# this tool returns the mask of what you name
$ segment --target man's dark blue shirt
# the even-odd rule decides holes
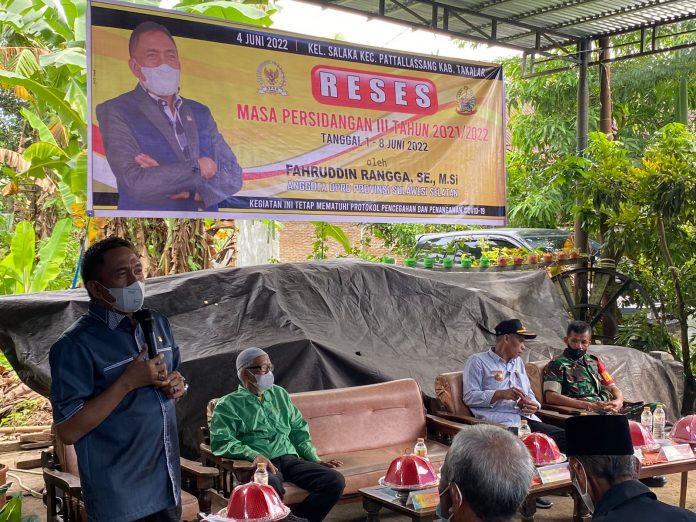
[[[101,522],[131,522],[180,503],[180,481],[179,450],[174,401],[167,398],[163,392],[151,385],[131,391],[102,423],[75,443],[83,495],[89,519]],[[137,355],[144,341],[142,330],[126,316],[103,308],[91,301],[88,313],[79,318],[50,349],[50,362],[52,379],[51,394],[54,421],[57,425],[68,420],[81,410],[86,401],[100,394],[113,384]],[[175,344],[167,318],[153,311],[154,329],[158,344],[158,352],[164,355],[168,372],[176,370],[180,362],[179,347]]]

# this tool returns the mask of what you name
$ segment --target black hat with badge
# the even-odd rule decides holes
[[[521,336],[527,339],[532,339],[536,338],[536,334],[528,332],[519,319],[509,319],[499,323],[495,328],[495,335],[499,336],[507,334],[516,334]]]

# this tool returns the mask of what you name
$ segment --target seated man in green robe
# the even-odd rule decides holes
[[[237,390],[221,398],[214,409],[210,427],[211,448],[215,455],[226,458],[250,460],[255,464],[265,463],[269,474],[269,482],[282,498],[284,494],[283,481],[289,481],[310,492],[307,498],[294,509],[294,514],[314,522],[321,521],[329,512],[340,497],[345,486],[344,476],[334,469],[342,464],[337,461],[321,461],[313,445],[307,423],[291,400],[286,390],[274,384],[273,366],[267,353],[259,348],[253,347],[240,352],[236,360],[237,373],[241,383]]]

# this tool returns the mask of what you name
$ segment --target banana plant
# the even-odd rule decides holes
[[[37,246],[34,228],[30,222],[24,220],[16,225],[9,252],[0,263],[0,294],[39,292],[45,290],[51,282],[59,275],[61,266],[65,259],[72,229],[72,218],[64,218],[56,223],[50,238],[41,244],[37,253]]]
[[[341,227],[327,222],[312,222],[315,228],[315,240],[313,244],[313,259],[327,259],[326,251],[328,239],[332,238],[338,242],[344,249],[347,254],[351,253],[352,246],[348,237]]]

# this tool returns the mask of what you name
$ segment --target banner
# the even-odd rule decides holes
[[[376,222],[421,222],[501,225],[505,222],[504,93],[501,66],[397,52],[313,38],[151,8],[92,1],[88,13],[89,96],[91,133],[88,205],[95,215],[139,217],[197,217]]]

